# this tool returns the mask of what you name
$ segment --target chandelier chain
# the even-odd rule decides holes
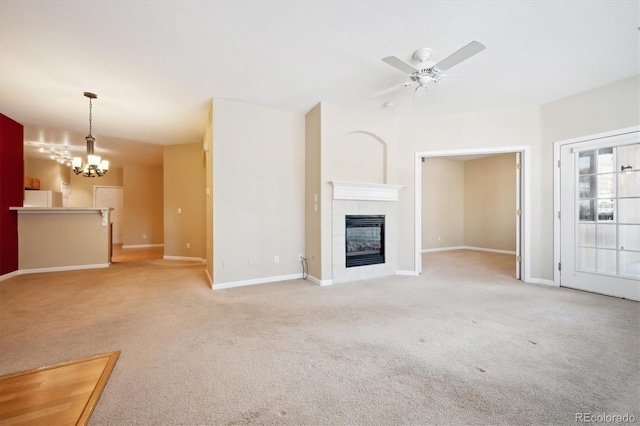
[[[93,137],[92,136],[92,100],[93,99],[89,98],[90,102],[90,112],[89,116],[90,128],[89,136]]]

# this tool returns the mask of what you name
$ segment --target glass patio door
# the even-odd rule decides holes
[[[638,132],[561,146],[561,234],[561,258],[560,285],[618,297],[640,300],[640,138]]]

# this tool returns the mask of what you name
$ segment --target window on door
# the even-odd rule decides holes
[[[596,149],[579,152],[577,158],[578,187],[577,208],[578,212],[577,235],[577,271],[592,272],[640,279],[640,144],[623,146]]]

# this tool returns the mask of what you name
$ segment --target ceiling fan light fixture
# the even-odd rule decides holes
[[[410,85],[417,85],[414,95],[413,105],[416,106],[422,102],[415,97],[419,94],[423,94],[426,92],[428,83],[439,84],[442,77],[446,76],[444,72],[462,62],[477,54],[487,47],[483,44],[474,40],[438,62],[426,61],[432,55],[432,49],[428,48],[422,48],[415,51],[412,58],[420,64],[411,64],[395,56],[388,56],[382,59],[382,61],[402,72],[408,74],[409,81],[398,84],[367,96],[370,98],[381,96]],[[421,87],[424,91],[419,90]]]
[[[433,50],[430,48],[420,48],[414,52],[413,57],[416,60],[420,62],[425,62],[432,54]]]

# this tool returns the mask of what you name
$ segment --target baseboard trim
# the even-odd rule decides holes
[[[164,255],[163,258],[165,260],[176,260],[193,261],[202,262],[202,263],[206,262],[206,260],[202,258],[198,257],[192,257],[174,256],[170,256]]]
[[[488,252],[498,253],[503,254],[516,255],[516,251],[511,251],[485,248],[469,246],[451,246],[453,247],[448,247],[428,249],[423,249],[421,253],[437,252],[441,251],[462,250],[470,250]]]
[[[13,271],[6,274],[0,275],[0,281],[2,281],[16,276],[20,275],[20,273],[17,269],[16,271]]]
[[[147,248],[160,247],[164,247],[164,244],[143,244],[141,245],[124,245],[123,244],[122,249],[128,249]]]
[[[205,268],[205,272],[210,285],[212,288],[213,290],[213,280],[207,268]]]
[[[253,285],[273,283],[275,282],[292,280],[304,278],[302,273],[297,273],[295,274],[269,277],[246,280],[230,282],[215,284],[212,285],[212,289],[215,290],[225,289],[239,287]]]
[[[104,263],[102,264],[73,265],[68,266],[52,267],[41,268],[27,269],[22,269],[17,272],[21,275],[24,274],[56,272],[79,270],[89,269],[108,268],[110,265],[110,263]]]
[[[405,276],[419,276],[419,273],[415,271],[411,270],[397,270],[396,273],[396,275]]]
[[[318,285],[323,286],[329,286],[333,284],[333,281],[331,280],[321,280],[313,276],[309,275],[308,275],[307,279],[312,282]]]
[[[467,247],[463,246],[454,246],[450,247],[435,248],[429,249],[422,249],[421,252],[424,253],[447,251],[464,249]]]
[[[548,286],[559,287],[558,283],[557,285],[553,280],[542,279],[538,278],[531,278],[527,281],[527,283]]]

